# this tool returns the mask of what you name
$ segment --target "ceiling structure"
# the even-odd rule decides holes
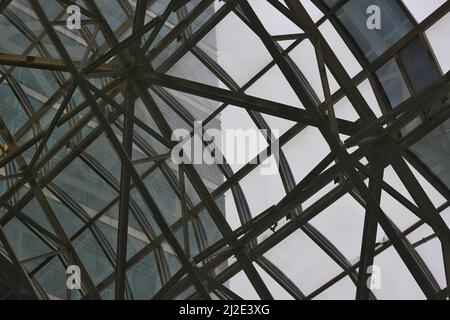
[[[448,180],[422,157],[417,143],[448,123],[449,75],[430,57],[435,74],[425,85],[418,86],[408,67],[402,50],[415,40],[426,44],[425,31],[450,12],[450,2],[445,2],[419,23],[408,12],[402,1],[392,1],[412,24],[380,52],[370,52],[354,33],[345,17],[346,7],[353,0],[333,1],[311,0],[320,15],[314,20],[302,0],[267,0],[267,6],[299,29],[298,33],[272,34],[255,11],[251,1],[114,0],[124,16],[116,19],[106,15],[98,1],[57,0],[52,6],[46,1],[0,1],[0,11],[5,20],[27,42],[20,50],[0,53],[0,82],[11,90],[16,104],[28,117],[13,131],[1,111],[0,120],[2,151],[0,161],[2,189],[0,219],[0,238],[2,245],[2,264],[9,261],[8,274],[21,284],[19,292],[35,299],[49,299],[49,288],[44,288],[39,273],[57,260],[63,271],[70,265],[79,265],[82,275],[82,288],[76,294],[67,292],[67,298],[101,299],[111,290],[115,299],[133,298],[133,290],[127,282],[127,273],[152,255],[159,284],[153,299],[198,298],[240,299],[230,280],[238,274],[244,275],[259,298],[272,300],[274,284],[295,299],[314,299],[346,277],[352,282],[356,299],[376,299],[378,295],[366,286],[370,274],[358,270],[369,270],[379,254],[394,249],[426,299],[445,299],[449,297],[450,269],[450,231],[442,215],[447,210],[450,197]],[[279,174],[285,194],[282,198],[261,212],[252,212],[241,182],[261,165],[249,163],[234,171],[229,164],[216,165],[223,181],[212,191],[195,166],[186,165],[170,168],[168,156],[174,145],[169,117],[179,118],[192,129],[195,118],[173,92],[220,102],[219,106],[202,121],[205,126],[232,105],[244,110],[258,129],[271,129],[266,115],[293,124],[278,138],[281,146]],[[272,59],[243,84],[232,77],[216,57],[212,57],[199,43],[230,15],[239,19],[258,39]],[[300,283],[267,254],[300,230],[325,255],[338,266],[339,271],[306,292]],[[363,208],[359,259],[351,261],[336,244],[310,222],[346,196]],[[75,161],[82,161],[115,194],[91,214],[57,184],[57,178]],[[330,150],[302,179],[297,179],[291,167],[296,160],[285,155],[283,147],[313,127]],[[250,95],[247,90],[276,66],[299,101],[297,106]],[[168,219],[146,180],[156,169],[163,174],[181,207],[181,214],[174,222]],[[188,54],[193,55],[217,80],[217,86],[170,75],[170,70]],[[332,25],[361,66],[361,70],[352,77],[319,27],[326,22]],[[301,63],[290,54],[306,41],[313,46],[323,98],[302,73]],[[32,102],[17,69],[33,70],[37,80],[51,76],[55,86],[44,102]],[[80,253],[77,240],[88,230],[108,263],[100,279]],[[395,102],[381,73],[394,56],[410,94],[404,100]],[[14,221],[46,248],[39,255],[22,257],[7,227]],[[445,284],[438,283],[436,276],[417,248],[432,239],[438,242]],[[417,219],[405,228],[396,224],[380,203],[384,192]],[[120,172],[109,172],[91,146],[102,137],[109,142],[113,157],[119,164]],[[97,223],[116,205],[118,216],[115,238],[111,243]],[[74,4],[81,6],[82,29],[64,33],[66,8]],[[227,192],[231,195],[241,225],[233,229],[218,202]],[[130,253],[129,231],[131,214],[149,241]],[[81,222],[73,233],[62,221],[61,209],[50,203],[50,198],[55,199]],[[357,87],[367,79],[381,111],[378,115]],[[355,120],[340,118],[335,111],[336,104],[345,98],[357,115]],[[220,235],[216,242],[209,241],[199,217],[206,215]],[[404,194],[385,178],[387,168],[393,169],[409,195]],[[407,237],[423,226],[431,228],[430,235],[414,243]],[[139,100],[154,122],[145,122],[134,112]],[[438,207],[423,185],[422,179],[445,200]],[[179,269],[168,271],[167,252],[178,261]],[[19,5],[36,15],[34,19],[18,14]],[[19,295],[15,286],[4,290],[5,297]],[[26,213],[29,204],[39,208],[40,216]],[[308,151],[298,146],[298,157],[308,157]],[[73,39],[86,43],[82,51],[73,44]],[[376,235],[381,229],[387,237],[381,243]],[[417,118],[422,120],[412,129],[404,129]],[[303,257],[301,252],[284,252],[293,257]],[[330,85],[332,77],[338,86],[334,92]],[[435,57],[427,46],[424,54]],[[196,199],[186,191],[188,183]],[[137,156],[133,148],[138,148],[143,155]],[[448,166],[443,156],[441,166]],[[135,204],[139,197],[142,207]]]

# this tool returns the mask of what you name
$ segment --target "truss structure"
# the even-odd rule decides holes
[[[409,148],[449,118],[448,106],[407,135],[401,135],[401,129],[424,112],[429,101],[439,100],[450,92],[448,73],[395,108],[391,109],[374,72],[408,42],[450,11],[450,2],[446,3],[375,60],[369,62],[334,14],[347,0],[330,9],[322,0],[311,0],[323,13],[322,18],[314,22],[299,0],[267,0],[267,4],[303,31],[297,34],[271,35],[248,1],[116,0],[128,17],[115,26],[103,13],[97,1],[57,0],[51,9],[48,1],[16,1],[33,12],[40,26],[38,34],[13,9],[13,0],[0,0],[0,14],[31,43],[21,52],[0,54],[0,83],[7,85],[28,117],[15,132],[11,132],[0,109],[1,159],[1,181],[7,186],[0,198],[0,238],[2,245],[2,262],[15,286],[3,279],[4,297],[50,298],[49,291],[39,273],[57,262],[65,280],[65,270],[70,265],[80,266],[83,287],[75,292],[66,291],[66,298],[101,299],[112,291],[111,298],[122,299],[136,297],[127,275],[130,270],[152,257],[150,264],[160,286],[151,299],[241,299],[228,282],[238,274],[244,275],[261,299],[273,299],[273,283],[296,299],[313,299],[346,277],[351,280],[357,299],[377,299],[366,283],[371,274],[359,271],[370,269],[379,254],[394,249],[427,299],[445,299],[449,297],[450,271],[450,231],[441,214],[447,209],[450,196],[448,188]],[[203,121],[207,125],[231,105],[245,110],[258,129],[270,129],[264,115],[290,121],[294,124],[278,139],[282,147],[309,128],[316,128],[331,150],[300,182],[295,179],[286,156],[281,149],[279,173],[285,193],[281,200],[262,212],[252,212],[240,183],[260,165],[250,163],[234,172],[228,164],[216,166],[224,181],[212,191],[196,167],[184,164],[175,169],[170,167],[167,155],[174,146],[169,117],[181,118],[192,129],[195,118],[172,92],[178,92],[219,102],[220,106]],[[197,44],[231,13],[236,16],[259,38],[272,60],[242,86]],[[340,271],[307,292],[266,254],[299,230],[339,267]],[[310,222],[347,195],[365,209],[359,261],[351,261]],[[92,215],[54,181],[74,161],[82,161],[115,195]],[[253,96],[246,91],[273,67],[278,67],[303,108]],[[14,73],[16,67],[51,74],[59,87],[36,109]],[[444,288],[438,281],[408,236],[425,225],[433,230],[427,240],[438,240],[446,281]],[[304,41],[310,41],[315,52],[325,99],[320,101],[289,53]],[[326,20],[330,21],[362,66],[362,72],[351,78],[318,27]],[[181,205],[181,217],[170,222],[146,179],[157,170],[161,171]],[[224,86],[202,83],[170,75],[168,71],[188,53],[194,55]],[[87,45],[80,57],[62,35],[67,6],[80,5],[82,16],[82,29],[74,32]],[[99,278],[89,261],[80,256],[78,240],[87,231],[108,264],[105,275]],[[7,228],[14,221],[47,249],[38,255],[24,258]],[[398,227],[380,205],[382,192],[387,193],[417,218],[416,222],[406,228]],[[110,172],[87,150],[99,137],[106,137],[120,166],[120,172]],[[217,201],[231,191],[241,225],[233,230]],[[383,114],[378,117],[356,86],[366,77],[370,81]],[[114,242],[109,240],[97,223],[114,207],[118,213]],[[335,116],[334,104],[345,96],[359,117],[355,122]],[[149,242],[131,253],[129,231],[132,216]],[[69,232],[60,210],[49,202],[54,198],[82,222],[74,232]],[[383,178],[388,166],[394,170],[411,197],[405,196]],[[417,171],[446,201],[437,208],[419,181]],[[200,216],[208,218],[220,234],[219,240],[210,242]],[[147,123],[134,113],[139,99],[155,123]],[[164,6],[159,15],[146,16],[147,10],[157,2]],[[25,207],[32,204],[43,214],[39,217],[28,214]],[[341,88],[332,93],[329,83],[331,74]],[[377,244],[376,235],[380,229],[387,235],[386,241]],[[177,17],[168,32],[161,32],[173,14]],[[167,251],[180,267],[170,271]],[[216,3],[217,9],[199,23],[199,18]],[[146,155],[138,159],[133,152],[135,145]],[[195,201],[186,191],[188,184],[199,198]],[[64,130],[57,140],[50,142],[55,130]],[[308,157],[307,150],[298,149],[298,157]],[[280,46],[281,41],[290,41],[290,46]],[[168,107],[162,112],[161,101]],[[81,98],[74,101],[76,91]]]

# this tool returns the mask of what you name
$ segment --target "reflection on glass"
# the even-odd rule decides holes
[[[324,0],[325,4],[329,7],[331,8],[339,2],[339,0]]]
[[[420,91],[426,87],[435,80],[439,78],[439,75],[437,70],[434,66],[429,54],[426,51],[422,43],[419,38],[417,38],[405,47],[399,54],[400,59],[403,65],[415,91]]]
[[[449,119],[426,136],[413,145],[410,149],[431,171],[435,175],[450,189],[450,119]]]
[[[368,60],[372,61],[382,54],[399,40],[414,27],[406,15],[399,6],[396,1],[374,0],[351,0],[335,13],[338,18],[357,43]],[[367,12],[367,8],[373,5],[380,7],[381,11],[381,29],[376,29],[372,30],[367,27],[367,20],[370,16]]]

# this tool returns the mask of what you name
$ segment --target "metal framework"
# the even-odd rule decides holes
[[[115,299],[133,299],[133,291],[127,281],[127,272],[152,255],[161,287],[152,299],[199,298],[241,299],[227,284],[232,277],[243,272],[261,299],[273,299],[271,287],[261,274],[261,269],[294,299],[313,299],[347,276],[355,284],[355,299],[377,299],[366,284],[370,275],[359,271],[368,269],[379,255],[393,246],[427,299],[447,299],[450,291],[450,231],[441,214],[448,208],[450,197],[449,189],[408,150],[411,146],[449,118],[449,108],[444,108],[434,117],[406,136],[399,135],[401,129],[424,111],[426,103],[448,95],[450,82],[448,73],[394,109],[391,108],[374,72],[414,38],[424,39],[424,31],[450,11],[450,1],[444,4],[383,54],[369,64],[354,40],[335,16],[335,12],[349,0],[344,0],[331,9],[321,0],[311,0],[324,15],[315,23],[299,0],[266,0],[268,4],[305,32],[300,34],[270,35],[248,1],[228,0],[197,27],[192,26],[216,1],[199,0],[188,10],[189,1],[167,0],[161,13],[146,20],[146,10],[155,4],[156,0],[116,1],[128,16],[115,28],[94,1],[81,1],[82,27],[77,36],[87,44],[83,60],[76,59],[69,44],[62,40],[60,29],[67,7],[76,3],[70,0],[57,0],[51,16],[41,0],[26,1],[43,29],[37,33],[12,11],[12,0],[0,0],[0,14],[31,42],[24,52],[0,53],[0,84],[7,83],[21,107],[28,112],[28,120],[15,132],[10,132],[0,109],[1,155],[0,159],[1,179],[8,187],[0,198],[0,233],[2,263],[15,280],[15,286],[0,277],[4,298],[27,296],[34,299],[49,299],[48,290],[40,283],[39,273],[57,260],[63,267],[79,265],[82,275],[82,287],[75,298],[101,299],[113,287]],[[278,139],[282,147],[309,127],[317,128],[332,151],[302,180],[296,183],[285,154],[281,150],[279,172],[286,194],[282,199],[264,212],[251,212],[240,182],[260,165],[248,163],[235,173],[229,165],[217,165],[224,182],[212,191],[194,166],[181,164],[176,170],[168,165],[168,153],[175,146],[168,117],[178,117],[192,128],[195,118],[171,92],[174,91],[213,100],[223,104],[204,120],[204,125],[214,120],[230,105],[245,109],[258,129],[271,129],[262,115],[270,115],[296,123]],[[229,14],[235,14],[253,31],[271,55],[273,60],[244,85],[240,85],[197,44]],[[265,254],[300,229],[341,268],[341,272],[310,292],[304,292],[301,284],[291,279]],[[309,221],[348,194],[365,209],[360,261],[351,261]],[[92,216],[53,181],[75,160],[81,161],[95,172],[117,195]],[[274,66],[278,67],[305,109],[249,95],[245,92]],[[13,74],[17,67],[49,72],[60,86],[38,110],[33,110],[32,102]],[[325,99],[322,103],[288,54],[301,43],[308,40],[314,45]],[[145,179],[157,170],[161,171],[182,206],[182,217],[170,224]],[[227,89],[170,76],[168,72],[186,53],[192,53]],[[352,79],[319,30],[319,26],[327,20],[331,22],[362,66],[362,71]],[[90,232],[112,269],[99,281],[81,257],[76,243],[85,231]],[[17,221],[47,247],[47,252],[23,260],[6,229],[10,221]],[[416,249],[431,239],[439,240],[447,284],[443,289]],[[381,192],[387,193],[418,218],[418,222],[402,231],[381,208]],[[86,150],[102,136],[107,138],[120,163],[120,173],[111,173]],[[231,191],[241,223],[241,227],[232,230],[216,200]],[[116,205],[118,209],[117,242],[113,246],[97,224]],[[61,220],[61,214],[49,202],[49,197],[55,198],[82,222],[82,226],[70,235]],[[377,117],[356,86],[368,78],[383,112],[383,117]],[[130,255],[129,224],[131,215],[148,239],[148,243]],[[412,171],[412,165],[447,201],[437,209]],[[346,96],[360,119],[354,122],[337,118],[333,106]],[[383,179],[385,171],[390,165],[411,196],[412,202]],[[222,238],[210,244],[201,218],[207,214]],[[425,224],[434,231],[429,238],[414,244],[407,237]],[[154,120],[155,127],[135,116],[135,103],[140,99]],[[28,215],[25,209],[31,203],[40,208],[45,218]],[[175,272],[170,271],[166,252],[176,257],[181,267]],[[382,228],[389,239],[383,243],[376,243],[377,228]],[[161,33],[173,13],[178,19],[169,32]],[[62,126],[66,130],[56,142],[49,143],[53,133]],[[329,83],[331,73],[341,88],[332,94]],[[200,198],[196,202],[185,192],[189,184]],[[167,152],[160,153],[146,141],[150,137]],[[54,111],[47,127],[42,127],[42,119],[54,107]],[[142,159],[134,159],[133,147],[138,147],[146,156]],[[77,90],[83,98],[75,104],[72,97]],[[172,115],[162,111],[160,100],[170,108]],[[292,42],[284,49],[278,42],[287,40]],[[190,242],[195,242],[199,250],[192,253]],[[55,163],[55,156],[62,152],[64,156]],[[74,298],[74,293],[67,290],[67,299]],[[34,152],[28,162],[23,155]],[[305,208],[304,204],[314,198],[314,203]],[[50,44],[58,55],[49,53]],[[159,64],[152,63],[165,55]],[[141,198],[144,208],[136,202]],[[325,187],[334,183],[332,190]]]

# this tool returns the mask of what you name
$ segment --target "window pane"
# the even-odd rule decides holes
[[[388,49],[413,28],[412,23],[398,5],[396,1],[374,0],[351,0],[335,13],[339,19],[353,37],[368,60],[372,61]],[[375,5],[381,8],[381,29],[370,30],[367,26],[367,20],[370,16],[367,12],[367,7]]]
[[[339,0],[324,0],[325,4],[329,7],[331,8],[339,2]]]
[[[410,97],[410,93],[408,89],[404,79],[398,66],[395,60],[396,59],[392,59],[379,69],[376,73],[384,89],[388,99],[392,107],[395,107]]]
[[[406,48],[401,51],[399,55],[403,65],[406,70],[407,74],[411,81],[415,91],[419,91],[424,88],[428,86],[430,83],[439,78],[439,75],[423,45],[423,44],[418,38],[411,42]]]
[[[446,185],[450,190],[450,120],[448,120],[425,137],[412,146],[410,150]]]

